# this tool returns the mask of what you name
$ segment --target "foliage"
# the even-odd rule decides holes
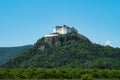
[[[84,36],[80,34],[68,34],[64,35],[60,35],[55,37],[47,37],[39,39],[32,49],[30,49],[25,52],[19,56],[14,59],[11,60],[5,64],[0,67],[7,68],[62,68],[92,68],[109,69],[120,69],[120,48],[115,48],[108,46],[103,46],[96,44],[92,43],[89,39]]]
[[[82,80],[94,80],[90,75],[86,74],[82,76],[81,79]]]
[[[120,70],[111,70],[103,69],[105,70],[99,69],[87,69],[71,68],[65,68],[49,69],[41,69],[34,68],[30,69],[0,69],[0,79],[75,79],[86,80],[103,79],[114,80],[112,79],[119,80],[120,78]]]

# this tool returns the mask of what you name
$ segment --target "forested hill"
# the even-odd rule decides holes
[[[13,58],[19,54],[23,53],[25,51],[30,48],[32,48],[33,45],[27,45],[25,46],[12,47],[0,47],[0,65],[8,61],[8,60]]]
[[[89,39],[84,36],[80,34],[68,34],[64,35],[60,35],[56,37],[44,37],[38,40],[32,49],[30,49],[25,52],[19,56],[11,60],[5,64],[0,67],[9,68],[61,68],[59,67],[66,68],[100,68],[105,69],[103,68],[116,69],[120,69],[120,48],[115,48],[108,46],[103,46],[96,44],[92,43]]]

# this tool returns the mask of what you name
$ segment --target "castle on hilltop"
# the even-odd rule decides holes
[[[75,27],[71,28],[65,25],[61,26],[56,26],[53,31],[53,33],[45,36],[46,37],[58,36],[58,34],[68,34],[73,32],[78,33],[78,31],[74,28]]]

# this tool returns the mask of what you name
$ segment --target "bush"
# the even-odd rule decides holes
[[[80,80],[94,80],[91,75],[87,74],[86,74],[82,76]]]

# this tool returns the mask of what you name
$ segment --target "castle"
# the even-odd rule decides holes
[[[58,36],[58,34],[66,34],[74,32],[77,33],[78,32],[75,28],[71,28],[65,25],[61,26],[57,26],[54,28],[53,33],[45,36],[46,37]]]

